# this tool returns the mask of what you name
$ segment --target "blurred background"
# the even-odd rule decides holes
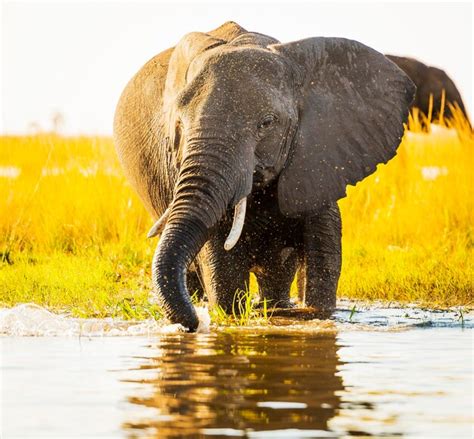
[[[151,57],[176,43],[186,32],[211,30],[228,20],[235,20],[246,29],[272,35],[283,42],[314,36],[337,36],[355,39],[384,53],[414,57],[425,63],[443,68],[458,86],[470,115],[473,109],[472,98],[472,2],[298,2],[252,1],[224,2],[160,2],[60,1],[52,2],[3,0],[1,4],[2,115],[0,133],[19,134],[54,129],[66,134],[111,134],[114,109],[122,89],[133,74]]]

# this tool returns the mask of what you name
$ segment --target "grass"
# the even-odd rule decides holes
[[[209,310],[211,319],[212,321],[217,322],[222,325],[242,326],[253,325],[267,322],[271,314],[268,309],[268,304],[265,298],[259,305],[258,296],[258,287],[251,290],[248,288],[245,290],[238,290],[235,292],[232,310],[232,314],[228,314],[218,305],[211,306]]]
[[[129,318],[160,317],[158,305],[149,303],[150,283],[150,264],[155,242],[145,239],[151,220],[121,172],[110,138],[92,137],[65,137],[47,133],[30,136],[0,138],[0,306],[10,306],[25,302],[32,302],[77,316],[114,316]],[[338,292],[339,296],[359,299],[415,302],[432,307],[473,306],[473,282],[474,202],[472,169],[474,144],[469,126],[458,110],[453,119],[434,126],[415,111],[409,122],[409,129],[396,157],[388,165],[380,166],[376,173],[348,191],[348,197],[340,201],[343,223],[343,267]],[[258,288],[253,277],[248,291],[241,293],[236,305],[245,307],[241,324],[256,315],[250,301]],[[213,310],[214,319],[225,319],[220,310]],[[297,294],[295,283],[291,293]]]

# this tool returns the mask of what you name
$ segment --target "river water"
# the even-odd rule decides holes
[[[1,395],[0,418],[2,438],[137,437],[163,438],[180,437],[267,437],[271,438],[344,437],[361,436],[431,438],[446,437],[473,438],[473,339],[474,317],[453,312],[436,312],[427,310],[371,307],[352,313],[350,304],[341,305],[333,321],[282,322],[256,327],[232,328],[212,328],[207,333],[186,334],[171,326],[152,327],[122,322],[89,321],[77,335],[77,320],[47,314],[45,310],[32,306],[0,311]]]

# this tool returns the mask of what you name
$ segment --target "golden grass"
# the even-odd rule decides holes
[[[0,178],[0,211],[5,212],[0,221],[0,246],[15,250],[27,250],[38,252],[62,251],[75,253],[84,248],[114,243],[125,245],[136,242],[149,224],[148,215],[124,178],[110,138],[69,138],[47,134],[26,137],[2,137],[0,151],[0,167],[12,166],[20,170],[18,178]]]
[[[344,247],[343,270],[340,283],[339,294],[347,297],[407,301],[419,301],[432,306],[473,304],[473,250],[474,198],[472,169],[474,154],[473,138],[469,125],[460,112],[455,110],[456,118],[440,126],[425,121],[429,133],[423,132],[417,117],[411,118],[408,131],[396,157],[387,165],[379,167],[376,173],[348,190],[348,197],[340,201],[343,223],[343,243]]]
[[[29,300],[54,309],[67,310],[76,315],[119,315],[127,317],[139,317],[158,313],[156,306],[147,305],[150,282],[150,262],[155,243],[145,239],[151,220],[122,174],[110,138],[88,137],[69,138],[51,134],[40,134],[32,136],[0,138],[0,305],[9,306]],[[415,111],[409,122],[409,129],[396,157],[367,179],[348,190],[348,197],[340,201],[343,220],[343,269],[339,286],[339,295],[344,297],[417,302],[433,306],[473,305],[473,181],[472,172],[474,145],[469,125],[457,110],[453,119],[434,126]]]

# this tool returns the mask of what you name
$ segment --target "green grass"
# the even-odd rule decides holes
[[[247,288],[246,290],[237,290],[234,295],[232,310],[232,314],[227,314],[218,304],[210,307],[209,311],[212,321],[221,325],[242,326],[252,325],[266,323],[271,315],[271,310],[269,310],[269,305],[266,299],[260,302],[259,300],[257,288],[251,289]]]
[[[148,270],[143,269],[149,265],[149,258],[137,251],[116,246],[108,246],[99,250],[91,249],[75,254],[56,252],[49,254],[29,254],[22,252],[12,256],[12,266],[4,263],[0,266],[0,306],[11,306],[17,303],[35,302],[57,312],[66,312],[77,317],[104,317],[109,316],[129,319],[142,318],[161,315],[157,306],[149,303],[150,279]]]
[[[468,249],[462,247],[451,249],[439,247],[386,248],[380,248],[375,244],[368,244],[348,247],[344,252],[343,268],[339,286],[338,295],[352,299],[379,300],[416,303],[432,308],[443,308],[455,306],[462,306],[473,307],[473,285],[474,273],[472,260],[474,256],[472,248]]]

